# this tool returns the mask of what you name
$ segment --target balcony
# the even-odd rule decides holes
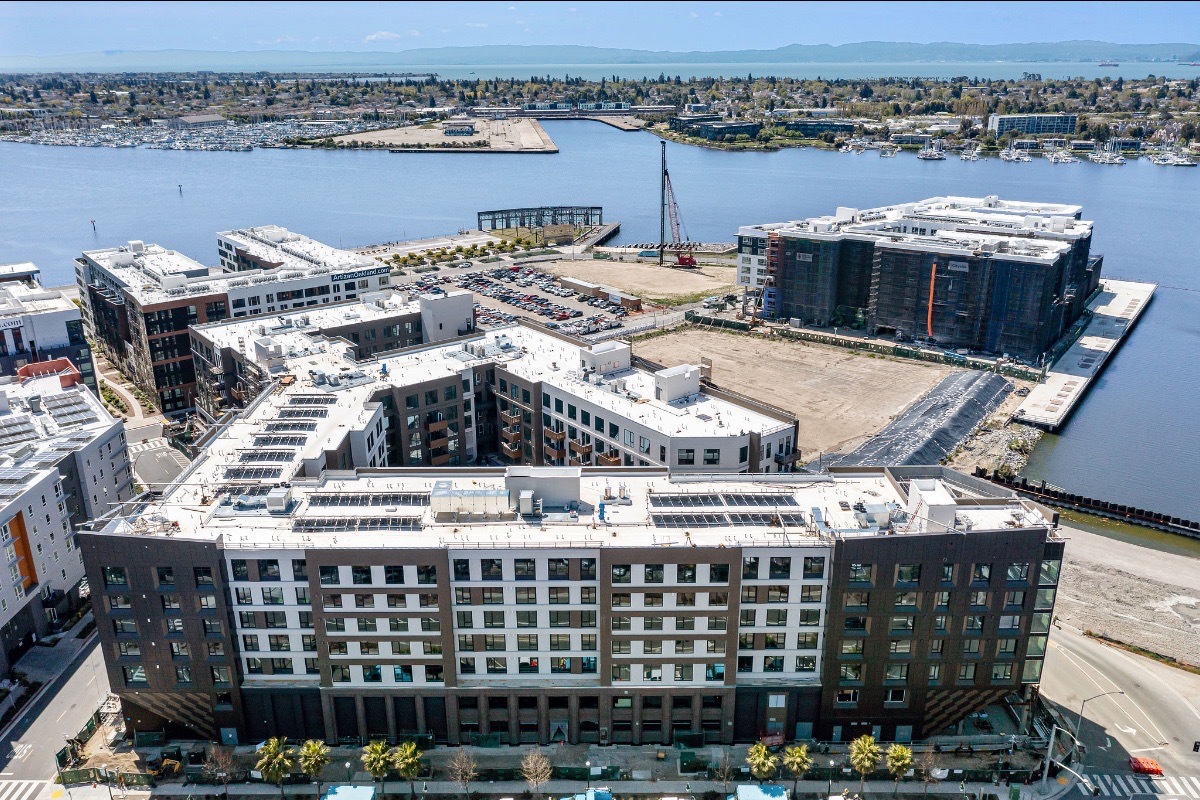
[[[560,443],[564,442],[566,438],[566,431],[557,431],[548,427],[544,427],[543,431],[544,439],[548,441]]]
[[[522,430],[518,427],[506,427],[501,430],[501,436],[504,441],[508,442],[517,443],[522,440]]]
[[[448,428],[449,420],[442,420],[430,421],[427,426],[428,430],[432,433],[440,431],[444,431]]]
[[[551,443],[546,443],[544,446],[544,453],[546,458],[549,459],[559,460],[565,457],[565,449],[560,446],[557,446]]]
[[[446,440],[448,437],[447,429],[441,428],[437,430],[431,430],[429,434],[429,442],[432,447],[437,443]]]
[[[500,417],[503,422],[510,424],[520,424],[522,417],[520,410],[512,410],[508,411],[500,411]]]
[[[501,443],[501,449],[504,455],[510,458],[519,459],[521,456],[521,447],[517,444],[511,443],[506,441]]]
[[[569,458],[569,466],[591,466],[590,458],[588,459],[582,459],[574,457]]]
[[[585,459],[591,456],[593,449],[592,444],[584,444],[575,440],[571,440],[569,443],[570,450],[581,458]]]
[[[605,453],[597,455],[597,463],[601,466],[620,466],[622,461],[620,452],[615,450]]]
[[[451,457],[449,453],[439,453],[431,455],[430,462],[433,466],[443,466],[449,463]]]

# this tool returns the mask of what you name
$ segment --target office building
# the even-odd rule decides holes
[[[109,415],[71,362],[63,358],[23,365],[15,375],[0,378],[0,542],[4,549],[6,569],[0,571],[0,672],[6,674],[17,657],[79,606],[83,564],[75,542],[75,533],[84,523],[107,514],[118,504],[134,497],[134,487],[122,424]]]
[[[739,230],[738,284],[761,291],[764,317],[808,324],[846,326],[946,348],[966,349],[1036,362],[1083,312],[1088,299],[1098,289],[1103,257],[1090,255],[1092,223],[1081,220],[1080,206],[1010,201],[991,196],[983,198],[946,197],[864,210],[840,208],[833,215],[775,224],[747,226]]]
[[[40,272],[32,263],[0,265],[0,376],[11,376],[27,364],[66,358],[76,367],[84,384],[94,392],[98,392],[91,348],[85,336],[79,307],[61,291],[42,287],[39,280]]]
[[[240,743],[280,734],[325,739],[425,734],[442,743],[730,744],[769,736],[846,741],[864,732],[895,742],[936,734],[1008,694],[1030,700],[1040,679],[1063,550],[1051,513],[994,485],[937,467],[869,468],[826,475],[679,475],[664,470],[557,467],[451,470],[371,468],[369,442],[338,467],[285,476],[267,470],[277,449],[314,434],[313,451],[333,448],[334,426],[317,416],[278,419],[314,422],[314,432],[276,428],[271,442],[233,421],[161,500],[126,506],[80,536],[111,688],[121,700],[128,729]],[[308,380],[309,403],[290,405],[294,411],[321,411],[338,389]]]
[[[1077,130],[1078,115],[1074,114],[1057,113],[1059,114],[993,114],[988,117],[987,129],[997,137],[1011,131],[1026,135],[1056,134],[1061,135],[1074,135]]]
[[[190,325],[264,314],[356,298],[360,292],[378,289],[388,283],[390,268],[370,258],[331,247],[275,225],[218,233],[219,267],[209,268],[178,252],[136,241],[120,247],[85,252],[76,264],[85,327],[106,357],[169,414],[180,414],[193,409],[196,379],[187,330]]]
[[[522,323],[479,333],[474,331],[472,294],[455,290],[447,294],[407,296],[397,292],[372,292],[349,304],[325,306],[255,319],[231,320],[192,328],[192,346],[200,380],[198,410],[210,422],[232,409],[252,406],[261,421],[299,415],[291,406],[308,394],[303,383],[331,387],[325,416],[353,434],[360,419],[369,448],[380,448],[375,466],[461,466],[480,463],[577,466],[661,466],[701,472],[775,472],[789,469],[796,459],[797,421],[787,412],[707,384],[696,366],[663,367],[634,360],[629,343],[613,341],[590,345],[538,326]],[[371,433],[378,412],[383,428]]]

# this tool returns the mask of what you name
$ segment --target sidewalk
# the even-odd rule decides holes
[[[701,797],[711,792],[722,798],[734,793],[737,783],[729,783],[727,788],[718,782],[673,780],[669,781],[592,781],[592,788],[606,787],[617,797]],[[129,790],[126,795],[129,800],[144,800],[149,797],[191,798],[198,800],[217,798],[223,799],[223,786],[169,783],[149,789]],[[965,792],[960,792],[958,783],[942,782],[928,786],[928,795],[980,798],[990,794],[1002,800],[1009,800],[1009,787],[987,783],[967,783]],[[833,782],[830,797],[841,798],[845,789],[849,798],[891,798],[896,787],[892,781],[868,781],[863,795],[858,779]],[[471,782],[471,797],[518,798],[529,792],[529,786],[523,782]],[[462,787],[457,783],[439,780],[422,781],[418,778],[416,785],[418,797],[462,797]],[[256,783],[229,784],[229,799],[279,797],[279,786]],[[1053,800],[1064,796],[1074,788],[1073,782],[1065,785],[1050,781],[1046,795],[1038,794],[1038,784],[1019,786],[1020,800]],[[541,794],[548,800],[576,795],[587,788],[576,781],[553,780],[541,787]],[[109,789],[103,785],[87,785],[70,786],[70,799],[58,795],[54,800],[109,800]],[[796,798],[825,798],[831,789],[826,781],[800,781]],[[919,780],[901,782],[898,798],[919,798],[925,796],[926,788]],[[316,786],[312,784],[284,786],[284,796],[290,798],[315,797]],[[408,781],[390,780],[386,782],[387,796],[407,800],[410,790]],[[378,784],[363,774],[355,776],[354,786],[375,786],[377,798],[383,797]],[[784,787],[791,797],[792,780],[777,780],[769,782]],[[322,795],[332,786],[346,783],[321,783]],[[111,797],[121,800],[122,792],[114,786]]]
[[[72,661],[92,640],[92,635],[77,639],[77,634],[94,617],[89,610],[70,630],[53,635],[59,638],[53,646],[34,645],[13,667],[14,671],[24,673],[27,680],[49,684],[63,673]]]

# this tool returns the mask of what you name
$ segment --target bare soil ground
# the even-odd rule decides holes
[[[979,465],[990,471],[1006,467],[1016,475],[1026,466],[1029,455],[1044,432],[1032,426],[1007,422],[1025,398],[1014,391],[1022,387],[1032,388],[1033,382],[1010,379],[1015,388],[1000,406],[985,420],[976,433],[956,450],[946,466],[969,473]]]
[[[649,303],[666,301],[669,306],[687,302],[698,302],[708,296],[733,292],[736,282],[736,268],[732,265],[703,265],[694,269],[677,269],[650,264],[601,260],[552,261],[538,266],[556,275],[573,277],[625,291],[638,296]]]
[[[816,457],[818,452],[848,451],[879,430],[952,371],[950,367],[906,360],[902,362],[859,354],[841,348],[705,330],[689,329],[634,342],[634,353],[669,367],[683,363],[698,364],[701,355],[712,359],[714,384],[758,398],[794,413],[799,420],[799,446],[805,460]]]
[[[1200,559],[1140,546],[1072,528],[1063,528],[1063,535],[1069,538],[1056,607],[1056,615],[1072,625],[1200,666]]]
[[[496,121],[481,119],[474,120],[477,133],[472,136],[444,136],[441,124],[416,125],[333,137],[335,141],[387,146],[393,148],[407,148],[421,146],[428,151],[440,148],[459,149],[462,145],[485,140],[489,146],[469,149],[486,152],[557,152],[557,147],[536,120],[523,118]]]

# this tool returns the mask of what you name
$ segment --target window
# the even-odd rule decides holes
[[[1011,682],[1012,678],[1012,671],[1013,665],[1010,663],[998,663],[993,665],[992,670],[992,682]]]
[[[340,583],[339,567],[335,566],[319,566],[320,583],[323,585],[336,585]]]
[[[488,674],[507,674],[507,659],[500,657],[490,657],[486,659],[486,669]]]
[[[802,632],[797,634],[797,642],[796,647],[799,649],[815,649],[818,647],[819,633],[806,633]]]
[[[893,631],[911,632],[914,628],[914,616],[895,616],[891,618],[890,630]]]
[[[950,601],[950,591],[940,591],[934,594],[934,604],[937,609],[947,609]]]
[[[850,663],[848,664],[841,664],[839,668],[839,679],[845,681],[860,681],[862,678],[862,665],[858,663]]]
[[[866,608],[869,604],[870,592],[864,591],[848,591],[844,593],[843,608]]]
[[[214,586],[213,572],[211,567],[194,567],[194,576],[196,587]]]
[[[661,592],[651,593],[648,592],[643,594],[643,603],[644,607],[662,607],[663,603],[663,595]]]
[[[696,594],[693,592],[680,592],[676,594],[676,607],[694,607],[696,604]]]
[[[772,603],[787,603],[789,598],[789,587],[786,585],[773,585],[768,587],[768,593],[767,602]]]
[[[333,665],[331,668],[331,680],[335,683],[347,683],[351,681],[350,668],[348,665]]]
[[[436,618],[422,617],[420,621],[422,632],[439,632],[441,629],[441,625],[440,620]]]
[[[307,563],[305,559],[295,559],[292,561],[293,579],[297,581],[303,581],[308,579]]]
[[[515,580],[533,580],[536,578],[535,559],[519,558],[514,561]]]
[[[1006,580],[1012,582],[1028,583],[1029,569],[1030,566],[1028,562],[1021,562],[1019,563],[1009,563],[1006,574]]]
[[[644,582],[649,584],[652,583],[663,583],[664,579],[664,565],[660,564],[648,564],[644,566]]]
[[[483,604],[504,604],[504,590],[500,588],[484,588],[482,591],[482,600]]]
[[[311,605],[310,595],[308,586],[295,588],[295,596],[297,605],[306,606]]]
[[[632,572],[630,565],[626,564],[614,564],[612,567],[612,583],[617,584],[627,584],[631,582]]]
[[[964,664],[959,667],[959,671],[958,680],[961,682],[969,681],[974,682],[976,678],[977,665],[973,663],[969,664]]]
[[[146,684],[147,680],[144,666],[139,665],[137,666],[129,666],[123,667],[123,672],[126,685],[139,684]]]
[[[394,566],[384,566],[385,583],[393,585],[400,585],[404,584],[404,570],[403,566]]]
[[[757,579],[759,576],[759,561],[758,557],[743,557],[742,574],[742,579]]]
[[[660,616],[648,616],[643,618],[643,630],[648,631],[656,631],[663,630],[664,618]]]
[[[1004,598],[1004,605],[1008,608],[1021,608],[1025,605],[1026,592],[1023,590],[1012,590],[1006,592]]]
[[[263,587],[261,590],[263,605],[282,605],[284,602],[283,587]]]
[[[928,670],[928,681],[931,683],[936,683],[940,680],[941,666],[940,664],[930,664]]]
[[[848,582],[862,582],[869,583],[873,581],[873,565],[862,563],[850,563]]]
[[[704,449],[704,464],[710,466],[720,465],[720,456],[721,454],[719,449]]]
[[[1036,591],[1034,606],[1035,610],[1048,610],[1052,609],[1055,601],[1056,588],[1041,588]]]
[[[805,557],[803,561],[803,570],[802,577],[805,579],[819,579],[823,577],[824,573],[825,561],[825,557]]]
[[[610,644],[610,653],[619,655],[632,654],[631,641],[626,639],[613,639]]]
[[[484,628],[490,628],[505,627],[505,621],[504,612],[500,611],[484,611]]]
[[[287,635],[268,635],[269,649],[272,651],[288,651],[291,649],[290,644],[290,637]]]
[[[232,580],[237,581],[245,581],[249,580],[247,561],[243,559],[234,559],[230,561]]]
[[[791,575],[791,557],[771,557],[769,560],[769,578],[774,579],[789,579]]]
[[[715,584],[727,584],[729,581],[729,564],[709,564],[709,582]]]
[[[820,585],[805,585],[801,587],[801,595],[800,600],[804,603],[818,603],[822,601],[823,587]]]
[[[140,644],[136,642],[118,642],[118,653],[119,657],[137,657],[141,655],[141,651]]]
[[[281,576],[278,561],[274,559],[258,559],[259,581],[277,581],[281,580]]]
[[[991,564],[974,564],[972,574],[972,583],[983,583],[990,582],[991,572]]]
[[[723,663],[709,663],[705,665],[705,681],[723,681],[725,676],[725,667]]]
[[[211,671],[212,679],[214,683],[222,684],[226,684],[230,682],[230,677],[229,668],[226,666],[212,666]]]
[[[979,606],[986,607],[988,604],[989,593],[984,590],[977,590],[969,592],[969,604],[972,606]]]
[[[693,668],[691,664],[677,664],[675,667],[675,681],[691,681],[693,678]]]
[[[419,565],[417,568],[417,580],[418,584],[436,585],[437,581],[437,570],[436,565]]]
[[[547,560],[548,578],[551,580],[564,580],[569,579],[569,560],[564,558],[559,559],[551,559]]]
[[[676,566],[676,582],[683,584],[691,584],[696,582],[696,566],[693,564],[680,564]]]
[[[1020,615],[1000,615],[998,627],[1001,631],[1020,631],[1022,626],[1022,619]]]
[[[915,583],[919,582],[921,568],[919,564],[901,564],[897,566],[896,583]]]
[[[172,610],[180,608],[180,602],[179,595],[173,594],[165,594],[160,597],[163,610]]]
[[[516,611],[516,627],[537,627],[538,623],[537,611]]]
[[[893,655],[906,655],[911,653],[912,649],[912,640],[908,639],[898,639],[890,641],[890,653]]]
[[[580,580],[596,580],[597,575],[596,568],[596,559],[592,558],[580,559]]]
[[[970,632],[979,632],[983,629],[986,619],[986,615],[967,615],[964,620],[964,630]]]
[[[1057,585],[1060,572],[1061,560],[1050,560],[1042,561],[1039,577],[1039,586]]]
[[[979,655],[981,651],[981,643],[979,639],[967,639],[962,641],[962,653],[965,655]]]
[[[565,657],[551,658],[551,673],[562,674],[568,674],[572,672],[572,659]]]
[[[897,592],[895,596],[895,607],[915,607],[918,603],[918,593],[914,591],[905,591],[903,592]]]
[[[852,632],[867,631],[867,617],[863,616],[847,616],[844,620],[844,630]]]
[[[1003,657],[1012,656],[1016,652],[1018,640],[1013,638],[1002,638],[997,641],[997,657]]]
[[[580,587],[580,604],[594,604],[597,602],[596,595],[596,587]]]
[[[909,672],[909,665],[906,663],[888,663],[885,669],[885,680],[890,681],[907,681]]]
[[[345,632],[345,618],[325,618],[325,625],[327,633],[338,633]]]
[[[516,604],[537,604],[537,596],[536,589],[531,587],[520,587],[516,589]]]
[[[691,617],[675,617],[675,629],[678,631],[690,631],[695,629],[695,618]]]
[[[613,616],[611,619],[611,629],[614,631],[626,631],[631,630],[631,617],[627,616]]]
[[[864,640],[860,639],[850,639],[848,640],[843,640],[841,644],[841,655],[862,655],[864,651]]]
[[[393,665],[393,678],[396,683],[411,683],[413,680],[413,674],[411,665]],[[463,659],[471,662],[471,672],[474,668],[473,659]]]
[[[783,609],[768,609],[766,613],[766,626],[783,626],[787,625],[787,610]]]
[[[906,690],[901,688],[890,688],[885,689],[884,700],[885,703],[904,703],[906,700]]]
[[[235,602],[239,605],[253,605],[253,598],[252,589],[249,587],[235,587]]]

